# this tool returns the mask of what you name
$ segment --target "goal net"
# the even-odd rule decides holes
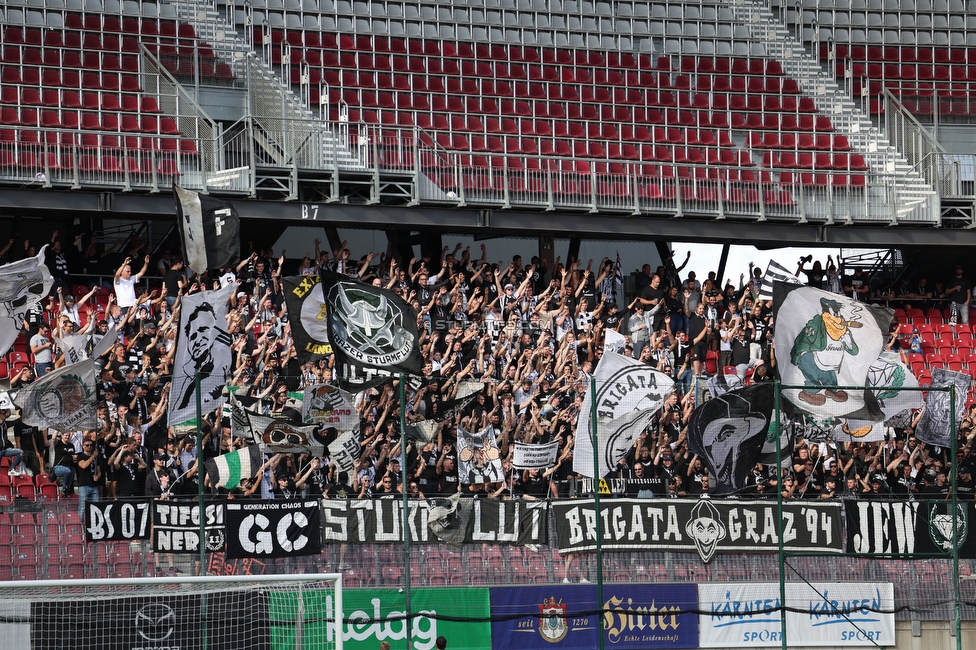
[[[343,650],[342,635],[334,634],[336,618],[341,620],[342,604],[341,574],[300,574],[265,576],[205,576],[201,577],[0,582],[0,646],[8,650],[89,650],[95,648],[111,650]]]

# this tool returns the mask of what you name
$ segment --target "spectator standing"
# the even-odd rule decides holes
[[[964,278],[962,265],[955,268],[954,276],[947,284],[947,292],[950,303],[950,323],[953,324],[960,322],[967,326],[969,322],[969,304],[971,297],[971,284]]]
[[[85,439],[82,444],[82,453],[76,456],[76,475],[78,486],[78,494],[79,500],[78,509],[79,515],[83,518],[85,514],[85,505],[86,501],[98,502],[100,497],[97,485],[101,478],[101,468],[99,462],[99,455],[94,439]]]
[[[62,495],[66,496],[73,493],[75,473],[75,465],[76,451],[74,446],[71,441],[71,432],[60,432],[56,438],[54,445],[54,464],[52,468],[52,472],[56,478],[61,479],[61,489]]]
[[[132,257],[126,257],[123,263],[116,272],[114,278],[114,288],[116,296],[116,302],[121,309],[124,315],[129,309],[137,305],[138,301],[135,287],[148,269],[150,257],[147,254],[144,259],[144,264],[141,270],[137,274],[133,275],[131,265]]]
[[[45,323],[40,326],[37,333],[31,338],[29,343],[35,362],[35,370],[37,377],[41,377],[53,369],[53,352],[54,344],[50,338],[51,330],[50,326]]]

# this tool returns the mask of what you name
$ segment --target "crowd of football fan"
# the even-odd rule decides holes
[[[98,429],[81,432],[37,431],[12,415],[0,414],[0,440],[15,465],[55,478],[65,494],[78,493],[81,507],[85,500],[146,495],[169,499],[197,494],[195,436],[178,436],[167,423],[168,383],[176,348],[181,296],[238,282],[226,320],[236,364],[230,382],[248,395],[269,400],[271,417],[285,412],[289,393],[317,383],[338,385],[332,357],[302,365],[292,345],[281,275],[312,275],[323,267],[396,292],[417,309],[426,380],[406,396],[406,421],[438,420],[463,379],[485,382],[485,388],[459,416],[444,420],[430,444],[406,446],[408,496],[420,498],[453,494],[530,499],[575,496],[582,491],[573,468],[574,432],[590,377],[603,354],[609,329],[626,336],[622,352],[674,377],[676,389],[612,475],[631,496],[694,496],[714,490],[714,478],[686,444],[685,424],[707,389],[707,377],[734,368],[736,377],[747,383],[771,380],[776,362],[771,303],[758,299],[762,270],[754,267],[721,287],[712,272],[703,282],[670,259],[654,270],[648,264],[634,274],[636,293],[626,296],[619,260],[559,260],[549,269],[537,258],[494,262],[485,251],[445,247],[439,258],[387,259],[382,255],[352,256],[344,243],[336,251],[322,251],[319,240],[295,269],[283,252],[277,259],[269,249],[250,251],[237,266],[203,278],[190,275],[178,256],[166,251],[153,267],[145,246],[136,239],[102,252],[79,237],[65,253],[55,230],[46,256],[56,283],[49,299],[28,313],[24,326],[34,364],[11,373],[12,391],[64,362],[54,337],[89,330],[96,342],[114,326],[121,332],[119,342],[97,365]],[[756,465],[743,498],[775,498],[777,489],[790,499],[939,497],[948,494],[948,451],[920,443],[910,427],[891,428],[886,442],[838,444],[797,440],[790,470]],[[358,396],[363,452],[353,472],[340,472],[329,459],[278,453],[229,495],[233,498],[346,497],[402,497],[399,393],[394,381]],[[948,309],[968,302],[970,289],[962,274],[929,290],[924,279],[872,288],[860,271],[846,273],[829,257],[825,266],[801,258],[797,274],[813,286],[876,302]],[[459,474],[456,426],[475,432],[493,424],[506,481],[469,484]],[[512,470],[513,442],[541,443],[560,440],[557,464],[545,471]],[[971,467],[976,409],[963,420],[959,435],[959,497],[972,499],[974,484]],[[207,458],[243,446],[219,411],[207,415],[203,450]],[[68,295],[73,273],[114,275],[110,296],[97,286],[84,296]],[[11,241],[0,255],[16,258],[22,244]],[[887,347],[901,349],[896,321]],[[32,245],[23,241],[22,257],[35,253]]]

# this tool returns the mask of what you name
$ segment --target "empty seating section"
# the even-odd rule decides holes
[[[813,40],[823,64],[831,69],[839,81],[847,80],[854,96],[869,97],[871,113],[880,113],[884,105],[878,98],[883,87],[899,97],[910,111],[922,116],[930,116],[937,111],[941,119],[954,117],[966,118],[976,113],[974,90],[976,86],[976,14],[972,13],[976,6],[965,0],[803,0],[802,7],[786,9],[788,23],[801,26],[806,40]]]
[[[863,187],[866,163],[835,130],[831,122],[771,58],[667,56],[467,42],[436,39],[358,36],[323,32],[275,30],[261,27],[253,29],[256,46],[281,65],[282,76],[297,86],[302,79],[310,85],[310,103],[323,106],[323,116],[335,120],[345,113],[351,121],[380,126],[382,142],[397,143],[417,127],[442,149],[466,152],[463,164],[488,170],[467,175],[462,181],[470,191],[500,188],[503,168],[530,166],[596,174],[612,173],[608,160],[651,177],[668,173],[750,183],[778,181],[780,175],[757,169],[800,168],[823,173],[817,176],[797,175],[796,180],[808,186]],[[756,205],[760,200],[758,187],[732,188],[725,198]],[[775,205],[791,205],[792,176],[783,189],[775,185],[764,199]],[[537,179],[528,178],[510,189],[538,195],[546,192]],[[401,147],[382,161],[394,167],[405,164]],[[599,185],[599,193],[628,194],[630,189],[609,184]],[[556,186],[555,192],[580,192],[579,180],[574,187]],[[439,179],[445,189],[457,180],[447,177]],[[554,163],[551,158],[573,158],[568,162]],[[532,157],[550,158],[543,164]]]
[[[206,83],[225,83],[232,78],[228,67],[218,62],[209,45],[195,36],[193,27],[166,19],[50,10],[45,25],[7,24],[0,26],[0,176],[10,171],[33,170],[53,181],[72,179],[77,183],[121,183],[124,176],[134,182],[144,182],[155,173],[167,178],[179,172],[176,153],[193,156],[197,149],[193,141],[181,141],[182,133],[175,118],[164,115],[156,97],[145,92],[140,43],[148,49],[179,81],[192,83],[197,72]]]

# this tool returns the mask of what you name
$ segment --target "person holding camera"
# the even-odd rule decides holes
[[[145,481],[139,481],[139,474],[148,467],[146,463],[136,449],[136,441],[130,440],[118,448],[109,461],[116,470],[117,474],[117,495],[122,498],[142,496],[145,486]]]

